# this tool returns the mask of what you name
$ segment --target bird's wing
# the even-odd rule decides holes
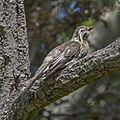
[[[65,66],[65,64],[71,60],[73,59],[71,58],[77,57],[79,55],[80,51],[80,44],[77,42],[71,41],[69,41],[55,48],[47,55],[42,64],[37,71],[36,74],[44,73],[44,75],[48,75],[47,76],[54,72],[56,70],[60,69],[60,68]]]

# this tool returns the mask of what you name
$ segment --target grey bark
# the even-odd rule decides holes
[[[30,73],[29,68],[29,59],[28,48],[27,35],[25,17],[24,8],[23,4],[23,0],[0,0],[0,120],[5,120],[7,116],[7,114],[13,102],[17,97],[19,95],[22,88],[26,87],[26,84],[25,84],[28,79]]]

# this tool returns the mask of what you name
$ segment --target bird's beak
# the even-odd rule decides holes
[[[93,27],[89,27],[88,30],[89,31],[93,29]]]

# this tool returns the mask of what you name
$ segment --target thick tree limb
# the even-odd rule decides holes
[[[39,80],[37,80],[30,90],[25,94],[23,95],[19,101],[18,100],[16,104],[14,104],[11,114],[9,119],[20,120],[33,120],[33,119],[40,109],[41,109],[53,102],[59,99],[64,96],[68,95],[69,94],[75,90],[81,87],[99,79],[106,75],[115,71],[120,70],[120,38],[119,38],[116,40],[111,44],[105,48],[95,52],[95,53],[89,55],[84,58],[79,60],[71,65],[70,65],[65,69],[61,71],[56,72],[55,74],[50,76],[47,80],[43,81],[40,82],[40,84],[38,84],[39,82]]]

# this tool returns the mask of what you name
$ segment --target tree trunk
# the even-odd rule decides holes
[[[9,109],[10,109],[13,102],[17,97],[20,94],[21,90],[22,89],[26,87],[26,81],[27,81],[30,74],[29,68],[30,64],[29,61],[28,46],[27,35],[25,17],[24,8],[23,4],[23,0],[1,0],[0,3],[0,120],[4,120],[7,118]]]

